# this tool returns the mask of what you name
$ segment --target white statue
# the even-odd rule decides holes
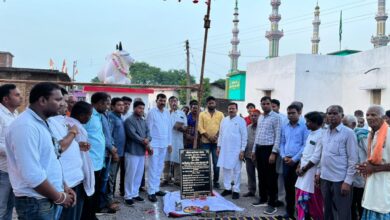
[[[99,72],[98,77],[101,82],[111,84],[131,84],[131,79],[129,73],[129,68],[135,61],[130,55],[127,51],[123,50],[121,42],[120,41],[119,45],[120,46],[116,45],[116,51],[112,53],[106,57],[106,63],[102,70]]]

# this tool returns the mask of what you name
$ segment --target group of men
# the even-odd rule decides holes
[[[315,111],[302,115],[303,103],[296,101],[291,103],[287,108],[287,116],[279,112],[280,104],[278,100],[266,96],[260,99],[262,114],[252,102],[247,105],[249,116],[244,118],[237,114],[237,103],[228,104],[228,117],[218,116],[213,100],[207,100],[207,109],[199,114],[199,133],[202,138],[200,148],[210,149],[213,162],[213,180],[215,188],[219,188],[219,167],[223,172],[223,187],[222,196],[232,195],[232,199],[240,198],[241,168],[242,162],[246,162],[246,169],[248,177],[248,192],[242,196],[247,197],[255,197],[257,187],[259,191],[259,200],[251,204],[256,207],[265,206],[264,213],[270,215],[275,214],[278,207],[286,203],[286,212],[283,217],[294,219],[390,219],[390,160],[390,147],[388,127],[390,122],[390,111],[385,112],[382,106],[374,105],[369,107],[366,113],[367,125],[362,110],[355,111],[355,116],[345,115],[342,107],[337,105],[328,106],[325,113]],[[258,184],[256,184],[256,169],[258,178]]]
[[[336,105],[328,106],[326,113],[318,112],[310,112],[302,116],[303,103],[299,102],[292,102],[287,108],[287,116],[279,113],[280,101],[264,96],[260,101],[262,113],[251,103],[247,105],[249,116],[244,119],[248,122],[247,133],[247,147],[236,154],[236,158],[245,158],[248,178],[248,192],[244,196],[254,196],[256,191],[256,167],[258,172],[259,201],[251,204],[256,207],[266,205],[265,214],[274,214],[283,202],[278,200],[278,190],[285,194],[286,210],[284,217],[295,219],[390,219],[390,171],[389,152],[390,145],[388,141],[389,135],[390,111],[385,112],[382,106],[374,105],[369,107],[366,113],[367,125],[363,113],[360,109],[354,115],[344,115],[343,107]],[[222,195],[231,194],[230,188],[226,185]],[[235,150],[243,149],[241,145],[236,144]],[[278,184],[278,172],[282,180],[282,184]],[[230,147],[222,142],[221,148]],[[232,152],[231,148],[226,150]]]
[[[260,99],[261,111],[251,103],[247,105],[249,116],[244,118],[238,114],[238,104],[228,103],[227,116],[216,109],[216,99],[210,96],[206,100],[206,109],[201,112],[198,101],[192,101],[186,113],[178,108],[178,98],[174,96],[168,98],[163,94],[157,94],[156,106],[145,113],[145,105],[141,99],[135,99],[131,110],[132,99],[128,97],[114,98],[103,92],[94,93],[89,103],[77,100],[63,88],[53,83],[44,82],[34,85],[29,94],[29,106],[19,115],[16,109],[22,104],[22,98],[19,89],[13,84],[0,85],[0,219],[11,219],[14,206],[19,219],[97,219],[96,213],[104,211],[114,213],[120,208],[114,196],[118,171],[120,175],[119,191],[128,206],[144,201],[139,192],[147,188],[148,201],[156,202],[158,196],[166,195],[159,186],[172,183],[180,186],[180,149],[193,148],[209,149],[213,165],[213,187],[219,189],[220,168],[223,173],[223,187],[222,196],[232,195],[233,200],[240,198],[241,166],[245,161],[248,178],[248,191],[243,197],[254,197],[258,187],[259,199],[252,206],[267,206],[263,213],[271,215],[277,212],[278,207],[286,203],[286,217],[304,219],[390,219],[390,140],[388,129],[390,112],[385,112],[381,106],[371,106],[366,113],[366,125],[362,111],[356,111],[355,116],[345,115],[341,106],[333,105],[324,112],[310,112],[302,116],[303,103],[294,101],[287,108],[287,116],[279,113],[280,101],[266,96]],[[145,158],[150,161],[145,171]],[[196,137],[199,145],[193,146]]]

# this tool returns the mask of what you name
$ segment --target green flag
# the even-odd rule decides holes
[[[339,37],[340,49],[341,51],[341,47],[342,35],[342,11],[340,12],[340,16],[339,31]]]

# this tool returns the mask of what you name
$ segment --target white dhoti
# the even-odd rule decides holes
[[[145,156],[143,154],[142,156],[132,155],[128,153],[125,153],[125,194],[124,199],[128,200],[139,196],[139,189],[141,184],[144,171],[145,160]]]
[[[163,148],[153,147],[153,155],[149,157],[148,178],[147,182],[148,186],[147,190],[149,195],[155,194],[156,192],[160,191],[160,178],[162,174],[164,166],[164,161],[167,150],[167,147]]]
[[[232,169],[223,168],[223,177],[224,189],[227,190],[231,190],[238,193],[240,192],[241,173],[241,162],[238,162],[234,168]],[[233,188],[231,184],[233,180],[234,183]]]

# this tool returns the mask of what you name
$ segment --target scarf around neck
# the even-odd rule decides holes
[[[368,157],[369,155],[368,161],[373,164],[376,165],[378,165],[382,163],[382,159],[383,149],[385,145],[385,141],[387,136],[388,126],[385,122],[384,122],[378,131],[377,140],[373,150],[373,152],[371,155],[372,145],[372,141],[375,133],[373,132],[370,133],[368,140]]]

